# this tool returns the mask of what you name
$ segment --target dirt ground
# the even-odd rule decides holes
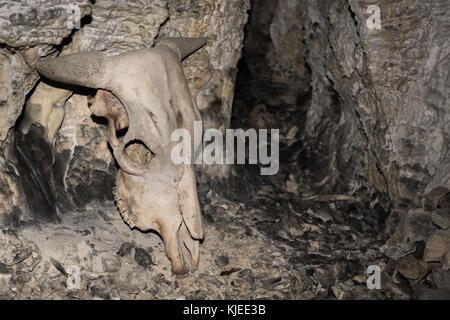
[[[381,251],[384,241],[380,238],[381,231],[370,204],[341,195],[301,198],[296,198],[266,181],[255,181],[251,185],[242,183],[245,172],[236,173],[228,182],[199,183],[199,192],[206,232],[201,248],[201,259],[198,271],[184,276],[173,275],[160,238],[156,233],[131,230],[123,221],[113,203],[97,204],[88,209],[63,216],[60,224],[30,223],[14,227],[0,227],[0,294],[3,299],[393,299],[408,299],[414,296],[414,291],[409,282],[394,271]],[[381,290],[369,290],[366,283],[368,276],[366,268],[375,264],[381,268]],[[75,281],[78,270],[81,282]]]

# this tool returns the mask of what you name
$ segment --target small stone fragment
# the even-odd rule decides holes
[[[428,262],[435,261],[440,261],[443,257],[450,249],[450,229],[445,230],[439,230],[432,235],[428,240],[425,247],[424,254],[424,260]]]
[[[92,297],[95,297],[100,298],[106,300],[110,300],[111,298],[110,294],[107,292],[106,292],[105,288],[103,288],[97,285],[96,285],[89,287],[89,291]]]
[[[436,228],[432,221],[431,214],[421,209],[411,209],[405,217],[404,224],[405,239],[411,241],[416,241],[425,240],[435,232]]]
[[[0,274],[9,274],[9,271],[6,265],[0,262]]]
[[[432,277],[435,284],[436,284],[437,288],[450,288],[450,270],[444,270],[441,268],[436,268],[433,270]]]
[[[123,257],[131,253],[132,247],[133,249],[133,244],[128,242],[123,242],[121,246],[116,254],[121,257]]]
[[[12,266],[20,263],[24,261],[29,258],[32,254],[32,251],[27,249],[24,250],[18,254],[16,256],[13,261],[8,265],[11,266]]]
[[[121,261],[119,257],[115,255],[106,254],[101,257],[101,260],[104,272],[115,272],[120,270],[121,266]]]
[[[432,214],[432,220],[435,225],[442,229],[448,229],[450,226],[450,210],[446,209],[436,209]]]
[[[245,269],[243,270],[238,273],[238,277],[241,278],[248,277],[246,276],[252,275],[252,270],[249,269]]]
[[[136,248],[135,251],[135,259],[138,264],[139,265],[147,269],[149,269],[153,266],[155,265],[150,254],[144,249],[142,248]]]
[[[388,257],[388,258],[396,260],[400,258],[410,254],[416,251],[416,243],[412,242],[409,242],[405,243],[400,243],[390,246],[385,246],[381,247],[380,251]]]
[[[427,263],[421,260],[416,259],[413,255],[408,255],[408,256],[401,258],[397,263],[396,267],[397,271],[401,273],[405,277],[410,279],[417,280],[421,279],[427,275],[428,271],[428,267]]]
[[[232,269],[225,271],[221,272],[220,275],[221,276],[227,276],[240,271],[242,269],[240,268],[232,268]]]
[[[64,267],[59,262],[52,258],[50,260],[54,267],[62,274],[67,277],[68,275]]]
[[[340,283],[331,287],[331,289],[333,293],[338,300],[348,299],[351,294],[350,292],[351,290],[352,289],[344,284]]]
[[[154,297],[152,293],[148,292],[144,292],[136,296],[136,300],[154,300]]]

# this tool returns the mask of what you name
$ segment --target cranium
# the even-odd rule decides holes
[[[197,107],[190,94],[181,65],[181,60],[205,44],[205,39],[165,38],[157,43],[152,49],[142,49],[111,57],[98,52],[82,53],[42,60],[34,66],[45,77],[60,82],[99,89],[90,110],[97,116],[107,117],[108,123],[107,138],[112,148],[114,157],[120,167],[116,180],[116,187],[113,191],[116,203],[125,221],[132,227],[136,227],[144,231],[155,230],[161,235],[174,273],[180,274],[195,270],[199,261],[199,242],[204,236],[193,165],[186,164],[176,165],[171,159],[172,148],[176,142],[171,141],[171,134],[175,129],[182,128],[188,129],[193,137],[194,121],[200,120],[200,115]],[[116,133],[120,130],[127,132],[121,137]]]

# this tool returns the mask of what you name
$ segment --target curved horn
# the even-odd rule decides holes
[[[106,79],[106,63],[108,58],[102,53],[96,52],[86,52],[57,57],[57,58],[40,59],[34,66],[39,73],[49,79],[52,80],[63,83],[89,87],[92,88],[105,88],[108,79]]]
[[[177,53],[181,60],[182,60],[202,47],[207,43],[208,38],[194,38],[172,37],[167,38],[162,38],[156,41],[156,45],[168,47]]]

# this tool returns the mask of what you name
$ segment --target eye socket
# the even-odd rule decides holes
[[[151,161],[154,156],[150,149],[148,149],[144,143],[142,141],[138,140],[133,140],[128,143],[125,148],[125,152],[128,157],[133,161],[139,164],[144,166],[148,166],[151,162]]]

